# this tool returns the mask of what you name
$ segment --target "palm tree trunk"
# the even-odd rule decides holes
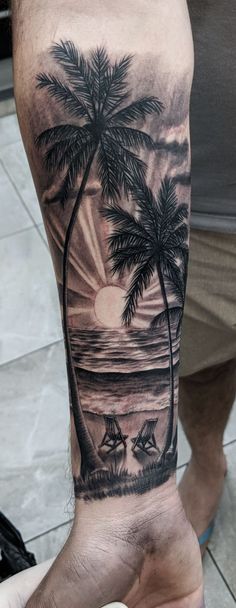
[[[76,377],[72,356],[68,323],[68,270],[70,251],[70,246],[72,239],[73,231],[84,192],[96,151],[95,148],[88,161],[79,190],[67,229],[65,238],[63,258],[63,292],[62,296],[63,314],[63,324],[67,365],[67,369],[71,402],[75,425],[76,432],[81,454],[81,475],[83,479],[94,471],[98,469],[104,468],[103,462],[99,457],[97,453],[93,442],[88,430],[80,402]]]
[[[168,424],[164,454],[168,454],[167,453],[171,446],[173,437],[174,415],[174,373],[173,356],[172,341],[170,320],[169,307],[166,292],[163,276],[159,265],[157,265],[157,270],[164,304],[166,312],[167,320],[168,335],[169,349],[169,359],[170,381],[170,404]]]

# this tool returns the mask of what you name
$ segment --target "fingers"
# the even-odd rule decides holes
[[[122,604],[124,603],[117,602],[113,602],[115,603],[111,603],[103,607],[104,608],[127,608],[126,605]]]
[[[0,604],[1,608],[24,608],[27,602],[46,574],[51,566],[54,560],[51,559],[19,573],[4,581],[0,586]],[[105,608],[128,608],[122,603],[118,602],[114,602],[102,607]]]
[[[0,584],[0,604],[1,608],[25,608],[26,603],[40,583],[43,578],[46,575],[54,560],[53,558],[33,567],[23,571],[15,575]]]

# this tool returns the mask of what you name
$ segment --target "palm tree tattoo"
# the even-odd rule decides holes
[[[111,271],[120,275],[127,269],[129,271],[135,269],[125,300],[125,304],[122,316],[123,322],[129,326],[135,314],[139,299],[142,298],[144,290],[149,288],[152,276],[156,273],[159,281],[164,307],[164,311],[152,319],[150,326],[153,330],[166,319],[169,347],[170,395],[169,422],[163,455],[166,455],[171,447],[173,436],[174,414],[174,372],[171,325],[171,320],[177,323],[177,333],[179,329],[179,323],[182,316],[184,301],[184,279],[186,272],[188,249],[187,241],[188,237],[188,228],[186,222],[188,215],[188,204],[178,204],[173,180],[165,179],[156,199],[148,187],[142,183],[132,189],[132,196],[136,204],[139,214],[138,219],[117,205],[103,208],[103,215],[116,226],[116,231],[109,237],[110,255],[112,262]],[[179,305],[170,308],[168,303],[165,280],[171,285]]]
[[[37,75],[37,89],[45,89],[49,98],[71,119],[43,130],[35,139],[36,148],[43,153],[43,164],[48,175],[56,175],[56,192],[47,200],[48,212],[53,219],[66,211],[67,217],[62,255],[62,296],[63,324],[71,405],[81,456],[80,476],[75,478],[75,493],[80,498],[89,499],[143,492],[165,482],[173,472],[176,466],[175,393],[175,371],[178,361],[179,334],[184,302],[188,248],[187,205],[178,201],[175,180],[165,176],[156,197],[147,183],[148,157],[156,153],[159,145],[150,134],[150,120],[157,120],[164,111],[164,105],[157,96],[133,96],[133,90],[129,88],[129,76],[134,58],[128,54],[112,62],[105,48],[100,47],[85,55],[79,51],[71,41],[52,44],[50,54],[57,67],[56,73],[41,73]],[[98,226],[87,225],[99,247],[99,259],[104,268],[94,299],[93,316],[88,322],[72,323],[73,306],[68,306],[69,280],[72,256],[85,257],[85,271],[81,275],[84,281],[94,283],[96,271],[86,267],[86,239],[81,232],[88,183],[95,174],[99,185],[99,207],[101,220]],[[152,395],[152,407],[135,409],[135,394],[131,399],[132,385],[136,382],[140,394],[145,398],[145,390],[156,370],[156,352],[158,341],[165,345],[164,365],[161,380],[163,397],[166,401],[169,386],[169,403],[165,407],[165,418]],[[154,282],[162,297],[162,310],[155,313],[144,327],[138,320],[138,308]],[[158,432],[166,419],[167,429],[164,445],[160,445]],[[108,315],[104,314],[103,299],[107,307],[107,298],[112,299]],[[104,238],[97,238],[102,225]],[[171,293],[175,303],[169,304],[168,298]],[[79,277],[74,292],[79,294]],[[138,369],[141,356],[143,358],[142,369]],[[166,371],[170,376],[167,384]],[[78,229],[82,237],[78,240]]]

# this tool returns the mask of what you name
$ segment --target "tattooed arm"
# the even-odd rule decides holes
[[[73,530],[63,550],[30,603],[29,607],[74,606],[95,608],[113,600],[123,600],[130,606],[159,606],[200,608],[202,602],[201,567],[197,542],[183,512],[176,488],[175,473],[176,466],[179,339],[185,292],[188,251],[188,215],[190,194],[189,99],[192,76],[192,39],[185,0],[103,0],[34,1],[13,2],[14,61],[16,100],[21,129],[41,207],[55,269],[61,306],[69,386],[71,416],[72,464],[76,500]]]

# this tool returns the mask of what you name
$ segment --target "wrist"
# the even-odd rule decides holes
[[[174,475],[164,484],[140,495],[136,494],[131,494],[127,496],[117,496],[111,497],[101,500],[91,500],[87,501],[78,499],[75,499],[75,512],[74,517],[75,523],[81,519],[86,518],[95,519],[98,521],[112,521],[121,519],[127,521],[134,519],[141,521],[148,515],[152,514],[156,517],[161,516],[166,512],[176,512],[177,509],[182,510],[182,503],[181,503],[176,482],[176,476]]]
[[[154,587],[157,585],[156,572],[158,568],[158,586],[160,594],[160,606],[165,603],[163,600],[187,596],[186,602],[191,598],[191,603],[173,603],[173,608],[188,606],[200,608],[201,604],[202,584],[202,568],[199,548],[197,539],[185,515],[174,478],[169,482],[141,496],[134,495],[118,498],[111,498],[100,501],[76,501],[74,523],[70,538],[70,551],[74,556],[78,550],[83,553],[83,559],[87,560],[90,555],[94,556],[94,568],[100,558],[104,560],[104,552],[111,571],[111,578],[116,571],[117,591],[123,586],[125,578],[132,570],[132,593],[135,593],[136,577],[140,573],[141,579],[146,581],[148,594],[151,586],[146,578],[151,567]],[[129,605],[130,598],[123,595],[124,604]],[[152,559],[154,564],[155,576],[152,570]],[[117,572],[121,573],[117,579]],[[168,593],[166,586],[168,580]]]
[[[186,518],[174,478],[172,478],[168,483],[141,496],[134,495],[126,497],[105,499],[101,501],[85,502],[76,500],[74,523],[72,533],[77,544],[84,529],[88,529],[88,536],[100,542],[101,538],[106,538],[108,542],[113,542],[114,537],[118,537],[122,540],[136,546],[142,547],[143,551],[150,551],[152,546],[155,551],[163,546],[165,551],[169,551],[170,547],[181,540],[183,532],[192,538],[193,534],[192,528]]]

